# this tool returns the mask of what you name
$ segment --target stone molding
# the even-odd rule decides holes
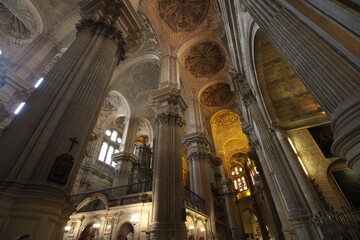
[[[198,146],[202,146],[205,147],[209,145],[210,141],[206,133],[201,132],[198,132],[194,133],[188,134],[184,137],[183,138],[183,143],[188,147],[194,143]]]

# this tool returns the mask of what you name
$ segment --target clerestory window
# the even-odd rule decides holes
[[[105,133],[103,141],[99,155],[98,160],[112,166],[115,166],[115,162],[112,161],[112,155],[119,152],[119,148],[122,141],[123,140],[119,137],[119,133],[115,130],[106,130]]]

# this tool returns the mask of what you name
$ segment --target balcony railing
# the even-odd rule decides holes
[[[324,239],[329,240],[347,240],[360,239],[360,208],[355,209],[345,210],[339,212],[332,209],[322,209],[318,215],[314,216],[311,222],[320,228],[322,232]]]
[[[138,203],[143,202],[152,202],[152,184],[151,180],[146,182],[143,182],[127,185],[96,190],[91,191],[83,193],[77,194],[71,196],[71,201],[74,207],[79,204],[87,198],[99,193],[104,194],[110,206],[108,207],[125,205]],[[205,200],[200,197],[189,189],[184,188],[184,192],[185,196],[184,204],[185,206],[201,212],[206,214],[206,209]]]
[[[192,208],[199,211],[203,213],[206,213],[206,209],[205,200],[190,190],[184,187],[185,197],[185,198],[184,202],[185,206]]]

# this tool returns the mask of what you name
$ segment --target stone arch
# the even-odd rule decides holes
[[[258,94],[260,95],[264,105],[263,109],[267,114],[271,122],[279,123],[285,126],[291,126],[296,125],[295,122],[301,125],[301,121],[318,118],[325,114],[319,105],[315,101],[309,92],[303,84],[297,77],[295,73],[282,57],[265,33],[260,29],[254,25],[252,29],[252,39],[250,43],[254,48],[251,61],[253,65],[252,67],[256,81],[255,87],[258,87]]]
[[[133,57],[125,60],[126,61],[121,62],[121,63],[117,68],[112,78],[111,84],[112,83],[118,79],[122,74],[132,67],[140,63],[150,62],[153,61],[161,63],[160,62],[160,58],[157,54],[153,53],[147,53],[142,55]]]
[[[149,142],[151,147],[153,145],[154,137],[154,133],[153,128],[149,120],[145,118],[140,118],[139,121],[139,126],[136,135],[136,137],[138,137],[142,135],[145,135],[149,137]]]
[[[109,206],[107,198],[104,194],[100,193],[95,193],[85,199],[76,207],[76,211],[78,211],[92,202],[96,200],[100,200],[105,206],[106,209],[109,209]]]
[[[157,13],[155,3],[156,5],[157,1],[141,1],[139,5],[139,10],[143,11],[146,16],[149,20],[159,40],[160,47],[163,55],[171,55],[171,46],[170,48],[168,37],[163,26],[162,26],[160,17]]]

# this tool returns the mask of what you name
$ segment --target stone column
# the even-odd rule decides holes
[[[182,162],[181,141],[180,128],[182,124],[182,119],[181,115],[186,108],[186,104],[178,89],[168,87],[159,90],[151,96],[151,103],[156,112],[155,124],[157,127],[155,136],[156,140],[154,148],[154,166],[153,189],[153,220],[150,230],[150,239],[159,240],[182,240],[186,239],[187,231],[185,224],[184,191],[182,184]]]
[[[207,135],[204,133],[198,132],[196,133],[189,134],[184,137],[184,143],[187,147],[187,152],[189,165],[190,181],[190,189],[198,195],[205,200],[206,208],[209,219],[207,222],[206,231],[207,229],[207,239],[214,239],[216,236],[216,223],[215,213],[211,188],[208,170],[210,166],[209,163],[212,157],[208,152],[208,148],[209,142]]]
[[[23,112],[15,118],[5,133],[1,136],[0,143],[1,160],[2,166],[0,170],[0,226],[0,239],[13,239],[20,234],[29,233],[35,239],[60,239],[66,220],[71,210],[67,205],[72,187],[103,102],[107,93],[107,89],[115,67],[124,54],[124,42],[121,31],[115,26],[113,15],[106,15],[107,5],[102,10],[103,15],[99,18],[90,17],[81,21],[77,26],[78,36],[68,50],[45,78],[42,87],[36,90],[30,98]]]
[[[221,181],[222,187],[222,191],[224,195],[227,214],[228,216],[229,226],[231,230],[231,239],[234,240],[246,240],[244,227],[242,221],[242,219],[236,206],[235,202],[235,198],[233,186],[233,182],[229,179],[225,178],[223,174],[223,178]],[[223,173],[223,167],[221,167],[221,172]]]
[[[326,112],[332,121],[332,126],[334,130],[334,143],[332,149],[335,155],[339,156],[347,160],[348,166],[360,174],[360,77],[359,66],[355,66],[350,63],[324,40],[291,13],[287,8],[283,6],[276,0],[263,1],[261,0],[243,0],[242,2],[245,8],[268,36],[288,63],[316,100]]]

